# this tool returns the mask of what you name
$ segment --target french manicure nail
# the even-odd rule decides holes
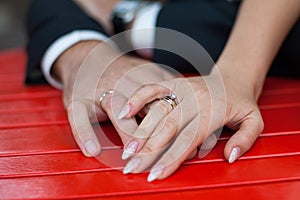
[[[147,181],[150,182],[154,181],[155,180],[163,173],[164,167],[163,165],[159,165],[157,166],[152,169],[151,170],[149,175],[148,176]]]
[[[135,153],[138,147],[138,142],[136,141],[131,141],[126,147],[124,150],[122,155],[122,159],[125,160]]]
[[[228,162],[231,163],[232,163],[239,157],[240,153],[240,148],[238,147],[234,147],[231,152]]]
[[[93,155],[98,152],[98,148],[95,142],[91,140],[87,140],[89,141],[86,141],[84,145],[87,151],[90,155]]]
[[[123,171],[123,174],[127,174],[132,172],[132,171],[138,167],[141,162],[141,159],[139,158],[135,158],[131,160],[127,163],[127,164]]]
[[[129,114],[130,110],[130,106],[127,104],[121,111],[118,116],[118,119],[122,119],[127,115]]]

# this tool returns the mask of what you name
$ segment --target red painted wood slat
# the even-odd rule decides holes
[[[83,197],[103,197],[108,196],[142,194],[162,192],[183,191],[188,190],[218,188],[224,192],[228,186],[237,186],[255,184],[289,181],[300,181],[300,155],[298,156],[291,156],[263,159],[257,159],[256,161],[248,160],[240,161],[232,165],[226,163],[220,162],[205,164],[199,164],[183,166],[176,174],[165,180],[152,183],[147,183],[146,178],[147,174],[131,175],[124,176],[118,171],[108,171],[101,173],[97,172],[73,174],[58,175],[39,177],[0,179],[0,193],[6,198],[22,198],[26,197],[37,198],[72,198],[80,196]],[[260,192],[269,192],[262,189]],[[18,188],[17,192],[14,190]]]
[[[125,162],[121,161],[122,148],[116,148],[112,149],[104,149],[99,157],[95,158],[86,158],[79,152],[69,153],[67,154],[63,152],[55,154],[46,154],[23,156],[18,156],[0,157],[0,178],[36,176],[45,176],[53,174],[82,173],[88,171],[96,171],[111,170],[109,166],[119,169],[123,169]],[[264,137],[259,138],[256,143],[250,151],[240,158],[240,160],[250,160],[266,158],[279,157],[293,155],[300,155],[300,147],[299,143],[300,139],[300,131],[299,134],[289,135],[284,136]],[[204,158],[200,159],[196,156],[194,159],[186,162],[187,165],[219,162],[226,162],[223,157],[223,150],[227,141],[221,140],[217,145],[210,153],[209,155]],[[110,161],[101,159],[106,157],[110,157]],[[114,159],[110,156],[114,154]]]
[[[95,129],[99,138],[102,142],[103,150],[99,158],[106,159],[106,163],[104,164],[93,158],[84,157],[75,143],[67,121],[66,115],[61,102],[61,92],[46,85],[34,86],[24,86],[23,81],[24,68],[26,61],[24,50],[11,50],[0,53],[0,199],[24,198],[43,199],[71,199],[78,198],[85,199],[89,198],[110,199],[175,199],[289,199],[293,200],[299,198],[300,176],[300,79],[268,77],[260,99],[259,103],[265,123],[265,129],[251,150],[244,155],[234,164],[229,164],[224,160],[223,153],[224,146],[232,133],[228,131],[224,132],[215,148],[203,159],[195,158],[186,162],[176,173],[166,180],[147,183],[146,179],[147,173],[135,175],[122,175],[120,171],[126,163],[120,159],[122,151],[122,144],[111,124],[105,123]],[[102,129],[106,135],[102,134]]]

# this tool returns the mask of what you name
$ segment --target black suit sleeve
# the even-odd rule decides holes
[[[167,28],[187,35],[199,43],[207,52],[213,61],[217,61],[224,47],[229,36],[235,20],[240,4],[239,2],[230,3],[225,0],[171,0],[166,4],[164,5],[158,17],[157,27]],[[208,74],[212,66],[206,66],[206,63],[210,64],[211,62],[202,62],[198,52],[188,47],[177,38],[172,38],[170,35],[156,34],[156,43],[164,43],[174,49],[179,48],[195,60],[199,60],[198,66],[193,66],[183,58],[170,52],[157,49],[154,52],[154,61],[171,67],[182,73],[192,72],[196,72],[195,67],[203,74]],[[269,75],[291,76],[300,77],[300,61],[299,57],[300,45],[300,21],[299,19],[284,42],[269,71]]]
[[[181,38],[173,38],[169,35],[156,32],[156,44],[161,44],[166,43],[162,46],[168,46],[172,49],[178,49],[184,54],[189,55],[189,59],[198,62],[200,66],[194,66],[184,58],[169,51],[156,49],[154,52],[154,61],[171,67],[182,73],[196,73],[201,71],[201,74],[208,74],[213,66],[213,61],[216,61],[221,53],[226,43],[234,23],[237,12],[239,7],[239,3],[229,3],[225,0],[172,0],[165,4],[158,15],[157,27],[165,28],[177,31],[188,36],[200,44],[208,53],[204,52],[199,55],[199,50],[193,49],[191,44],[187,47],[186,41],[181,40]],[[211,59],[205,55],[210,54]]]
[[[40,64],[41,60],[44,54],[47,49],[54,41],[62,36],[75,30],[92,30],[100,32],[105,34],[103,27],[99,24],[93,19],[85,14],[73,1],[69,0],[34,0],[31,5],[29,9],[26,21],[27,35],[28,33],[29,41],[27,47],[28,59],[26,75],[26,83],[28,84],[43,83],[47,83],[41,71]]]

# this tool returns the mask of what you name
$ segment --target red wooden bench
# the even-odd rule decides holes
[[[223,133],[217,145],[208,156],[202,159],[195,158],[187,162],[173,175],[165,180],[150,183],[146,181],[147,174],[129,175],[123,175],[121,171],[106,166],[94,158],[87,158],[82,155],[73,139],[61,101],[61,92],[46,85],[28,87],[23,84],[26,57],[23,50],[0,51],[0,195],[0,199],[28,198],[37,199],[70,199],[77,198],[86,199],[90,198],[109,199],[178,199],[300,199],[300,80],[288,78],[268,78],[259,103],[265,123],[265,129],[251,150],[243,156],[234,164],[229,164],[224,160],[223,153],[224,146],[229,137],[228,133]],[[108,123],[103,125],[103,128],[110,132],[116,145],[105,143],[102,156],[116,159],[120,159],[120,142],[112,126]]]

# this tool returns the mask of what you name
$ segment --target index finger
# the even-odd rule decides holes
[[[101,108],[105,111],[119,135],[124,145],[125,144],[126,144],[129,139],[131,139],[132,135],[138,127],[138,125],[134,117],[132,118],[124,119],[122,120],[117,117],[123,106],[126,102],[127,98],[120,93],[118,92],[113,92],[112,94],[105,96],[105,97],[101,103]]]
[[[171,146],[157,162],[152,168],[148,177],[148,181],[151,182],[157,179],[162,179],[167,177],[171,175],[189,156],[197,147],[200,143],[204,141],[207,129],[200,125],[200,119],[201,121],[200,115],[197,115],[180,133],[174,142]]]

